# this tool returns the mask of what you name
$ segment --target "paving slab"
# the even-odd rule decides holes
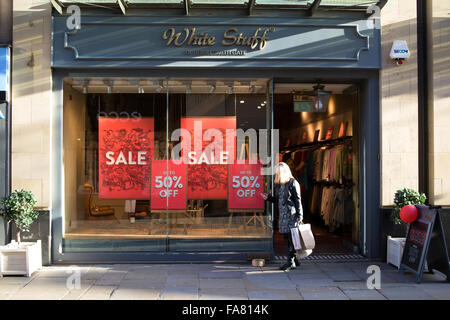
[[[361,276],[360,278],[356,273],[346,270],[348,271],[336,271],[326,272],[327,274],[332,280],[337,281],[355,281],[362,280]]]
[[[312,278],[308,279],[296,279],[292,282],[296,285],[297,289],[299,287],[323,287],[336,286],[336,284],[331,278],[327,278],[317,279]]]
[[[82,280],[81,279],[79,288],[75,287],[66,293],[66,295],[61,299],[64,300],[77,300],[81,298],[90,288],[93,284],[94,284],[95,280]]]
[[[244,273],[238,269],[234,271],[224,270],[200,271],[199,274],[199,278],[224,278],[222,279],[231,278],[237,278],[242,277]]]
[[[447,283],[424,283],[417,285],[419,287],[429,295],[438,300],[450,300],[450,283],[445,282]]]
[[[365,280],[363,281],[351,281],[335,282],[335,286],[339,287],[342,290],[368,290],[367,283]]]
[[[73,274],[77,272],[82,276],[86,275],[88,273],[90,266],[84,266],[73,265],[69,266],[46,267],[42,269],[37,271],[36,278],[54,278],[52,277],[61,278],[66,278]]]
[[[299,287],[297,288],[304,300],[350,300],[338,287],[333,287],[327,286],[329,287]]]
[[[116,286],[120,283],[127,273],[129,271],[125,270],[119,270],[113,269],[115,270],[109,270],[104,274],[103,274],[101,278],[97,280],[95,284],[97,285],[112,286]]]
[[[315,273],[305,273],[307,274],[301,273],[294,273],[291,272],[287,273],[288,278],[295,282],[295,281],[299,281],[307,279],[331,279],[328,274],[324,273],[325,272]]]
[[[69,290],[66,282],[66,278],[58,277],[46,277],[42,278],[38,278],[34,279],[15,293],[10,299],[31,300],[57,300],[61,299],[66,295]]]
[[[124,288],[131,289],[140,289],[153,288],[157,288],[161,289],[165,287],[166,281],[166,279],[158,279],[155,278],[151,279],[125,279],[120,282],[118,286],[119,288],[126,289]]]
[[[89,287],[89,288],[85,293],[78,298],[81,300],[109,300],[111,295],[116,288],[116,286],[101,286],[93,285]]]
[[[23,286],[22,284],[0,284],[0,300],[8,300],[14,296]]]
[[[166,279],[165,287],[198,287],[199,285],[199,281],[198,274],[169,274],[167,278]]]
[[[168,277],[168,273],[167,271],[163,269],[147,268],[138,268],[134,269],[130,269],[125,276],[124,279],[131,280],[137,280],[156,279],[164,279],[164,280]]]
[[[112,293],[110,299],[113,300],[158,300],[160,296],[162,288],[139,288],[117,287]]]
[[[387,287],[382,286],[379,292],[390,300],[433,300],[434,298],[426,292],[420,288],[416,287],[403,286]]]
[[[102,267],[94,266],[90,268],[89,269],[86,273],[81,275],[83,280],[98,280],[102,278],[109,270],[109,268],[107,267]]]
[[[287,274],[283,272],[284,273],[272,274],[262,273],[250,274],[246,274],[246,277],[244,279],[247,290],[271,289],[296,289],[296,285],[288,278]]]
[[[6,276],[0,277],[0,286],[5,285],[13,285],[15,284],[20,285],[24,285],[36,278],[36,273],[31,276],[33,277],[17,276]]]
[[[354,300],[388,300],[381,293],[376,290],[372,290],[368,289],[362,290],[344,289],[343,291],[344,293],[349,299]]]
[[[232,289],[226,288],[228,289],[199,289],[199,300],[248,300],[247,290],[243,289]]]
[[[297,290],[278,290],[270,289],[268,290],[249,290],[248,292],[248,296],[250,300],[301,300],[303,299]]]
[[[199,296],[199,290],[198,286],[179,286],[177,287],[166,287],[162,290],[160,298],[162,300],[198,300]]]
[[[200,279],[199,281],[199,285],[200,289],[211,289],[215,288],[219,289],[226,288],[230,288],[245,289],[245,284],[242,278],[228,278],[226,279]]]

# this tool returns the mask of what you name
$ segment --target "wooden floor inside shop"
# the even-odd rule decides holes
[[[137,239],[160,238],[165,237],[168,230],[169,237],[184,238],[188,239],[191,238],[237,238],[271,238],[271,231],[266,226],[259,223],[254,224],[238,223],[233,221],[230,225],[228,219],[222,219],[221,221],[205,219],[202,224],[197,224],[193,221],[186,219],[171,220],[167,230],[166,219],[136,219],[133,224],[127,219],[113,219],[115,220],[87,221],[79,221],[76,226],[70,227],[64,235],[64,239]]]

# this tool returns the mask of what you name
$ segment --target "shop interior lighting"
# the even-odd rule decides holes
[[[82,90],[83,94],[87,94],[88,92],[88,90],[89,80],[83,80],[81,81],[82,85]]]
[[[159,93],[161,92],[163,88],[164,88],[163,83],[162,81],[159,81],[158,88],[157,87],[155,91]]]

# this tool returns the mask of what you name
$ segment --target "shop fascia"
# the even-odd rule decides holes
[[[189,46],[195,46],[204,47],[216,45],[216,37],[205,32],[201,32],[195,27],[186,27],[179,33],[173,26],[164,31],[162,38],[167,41],[165,46],[175,45],[173,46],[180,47],[184,45]],[[232,27],[225,30],[223,34],[223,38],[220,44],[225,47],[234,46],[250,47],[252,50],[257,48],[260,50],[264,49],[269,39],[268,34],[275,31],[275,27],[270,27],[264,28],[258,27],[255,31],[253,35],[247,35],[239,32],[238,27]]]

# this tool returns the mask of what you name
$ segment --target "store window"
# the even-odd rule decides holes
[[[272,236],[271,209],[259,195],[270,188],[271,176],[264,174],[264,167],[270,167],[270,127],[271,111],[267,79],[248,80],[172,79],[79,79],[69,78],[64,80],[64,169],[65,191],[64,242],[66,250],[105,250],[106,243],[110,250],[176,251],[227,250],[227,246],[211,247],[212,240],[228,239],[231,250],[267,250]]]

